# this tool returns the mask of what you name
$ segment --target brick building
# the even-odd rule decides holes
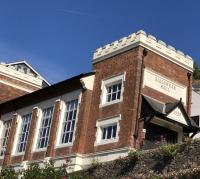
[[[147,35],[144,31],[139,31],[96,50],[94,54],[92,62],[93,66],[93,72],[82,74],[53,85],[0,104],[1,121],[0,128],[1,143],[0,150],[0,161],[1,165],[11,165],[18,169],[26,168],[28,163],[37,162],[42,165],[44,161],[51,159],[55,162],[55,166],[59,166],[65,162],[66,158],[70,158],[71,161],[70,166],[72,171],[85,168],[92,163],[95,158],[102,162],[112,160],[122,156],[126,156],[128,152],[131,148],[150,148],[155,146],[164,141],[172,143],[181,142],[190,132],[193,137],[200,129],[194,121],[190,119],[192,83],[193,62],[192,58],[188,56],[159,40],[151,35]]]
[[[1,62],[0,65],[0,103],[2,103],[8,100],[10,100],[19,96],[29,93],[47,86],[49,86],[49,83],[37,72],[25,61],[18,61],[20,62],[10,63],[5,63]]]

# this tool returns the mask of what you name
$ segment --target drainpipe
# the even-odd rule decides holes
[[[135,127],[134,138],[135,140],[134,145],[136,148],[136,143],[138,136],[139,125],[140,113],[140,108],[142,96],[141,93],[143,84],[144,68],[144,59],[147,55],[148,53],[147,49],[144,48],[142,58],[141,70],[140,77],[139,92],[138,96],[137,111],[136,123]]]
[[[191,98],[191,87],[192,89],[191,82],[191,78],[192,74],[188,72],[187,74],[188,80],[189,85],[188,83],[187,97],[187,112],[190,117],[190,110],[191,100],[190,102]]]

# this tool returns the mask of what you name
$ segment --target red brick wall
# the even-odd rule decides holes
[[[92,66],[96,72],[94,87],[94,91],[92,101],[90,117],[85,142],[86,140],[86,144],[84,153],[94,152],[99,151],[116,148],[130,146],[134,146],[134,142],[137,146],[138,141],[134,141],[133,137],[135,129],[135,125],[137,117],[137,110],[139,110],[141,104],[138,105],[138,95],[140,83],[141,77],[142,61],[143,51],[144,47],[138,47],[133,49],[117,55],[106,60],[97,63]],[[185,69],[154,53],[155,52],[148,51],[147,57],[144,57],[144,67],[150,68],[155,71],[183,85],[188,86],[189,84],[187,75],[188,71]],[[99,107],[100,102],[101,90],[101,84],[103,79],[119,74],[126,72],[126,77],[124,87],[123,101],[115,104],[104,107]],[[119,142],[115,143],[98,146],[94,147],[94,143],[96,139],[96,121],[104,118],[109,117],[116,115],[117,114],[121,114],[120,128],[119,137]],[[142,93],[164,102],[173,102],[176,100],[150,88],[145,87],[144,89],[140,89]],[[142,127],[140,123],[139,126],[139,137],[143,137],[140,134],[142,131]],[[191,104],[190,100],[188,104]]]
[[[189,87],[188,73],[189,71],[164,58],[154,53],[155,52],[148,51],[148,55],[144,58],[144,63],[145,67],[149,68],[169,78],[170,79],[183,85]],[[176,100],[155,90],[145,87],[142,91],[142,93],[150,96],[163,102],[173,102]],[[190,87],[190,94],[192,89]],[[191,105],[191,98],[190,100],[190,107]]]
[[[48,146],[48,151],[36,152],[32,153],[33,136],[34,136],[37,120],[37,108],[34,109],[30,132],[29,134],[26,151],[24,156],[24,160],[42,160],[47,156],[65,156],[72,153],[90,153],[124,147],[131,147],[138,146],[138,141],[134,141],[133,135],[134,135],[138,109],[139,90],[142,80],[141,80],[143,47],[137,47],[103,61],[94,64],[93,67],[96,72],[93,92],[89,90],[85,90],[82,94],[81,105],[79,111],[76,128],[74,145],[71,147],[55,148],[55,143],[51,140],[55,140],[56,127],[57,126],[54,120],[54,127],[51,133],[50,142],[51,145]],[[144,66],[153,70],[177,82],[187,86],[189,85],[188,77],[187,75],[188,71],[150,51],[144,59]],[[121,74],[125,73],[124,91],[123,96],[123,101],[109,106],[100,107],[101,86],[102,80],[115,75]],[[119,137],[119,141],[116,143],[107,144],[98,146],[94,146],[96,138],[96,121],[109,117],[115,116],[117,114],[121,114]],[[143,94],[150,96],[164,102],[174,102],[174,99],[157,91],[147,87],[141,90]],[[139,138],[143,138],[142,130],[143,128],[143,123],[139,123]],[[22,159],[20,158],[11,158],[12,163],[18,162]],[[54,117],[58,121],[60,113],[58,108],[57,112]]]
[[[11,162],[11,156],[13,147],[13,143],[16,131],[17,125],[17,121],[18,115],[16,114],[14,114],[12,119],[11,124],[10,132],[8,138],[6,150],[4,157],[3,165],[9,165]]]
[[[25,91],[19,89],[5,84],[0,82],[0,102],[2,101],[6,101],[23,95],[29,93]],[[14,85],[19,85],[17,86],[23,87],[30,90],[34,91],[40,89],[38,88],[33,86],[22,82],[5,76],[1,75],[0,76],[0,80],[2,80],[6,82],[10,83]]]
[[[27,92],[23,91],[7,85],[0,83],[0,102],[2,101],[6,101],[17,97],[19,96],[23,96],[21,95],[27,94]]]
[[[87,153],[111,149],[122,147],[130,147],[133,143],[133,131],[135,123],[134,119],[136,118],[136,113],[138,93],[139,82],[138,75],[138,71],[140,71],[141,61],[141,56],[138,52],[139,48],[136,48],[131,50],[113,57],[108,60],[102,61],[93,65],[93,67],[96,72],[93,93],[89,123],[87,130],[86,137],[85,141],[86,141],[85,149],[84,153]],[[126,73],[124,85],[123,101],[115,104],[103,107],[99,107],[100,102],[101,90],[101,84],[103,79],[110,77],[114,75],[120,74],[121,73]],[[94,145],[96,138],[96,121],[103,118],[107,117],[111,117],[117,114],[121,114],[119,140],[117,143],[108,144],[94,147]]]
[[[0,75],[0,79],[11,83],[15,85],[16,85],[27,88],[31,90],[37,90],[38,88],[31,85],[18,80],[10,78],[6,76],[2,75]]]

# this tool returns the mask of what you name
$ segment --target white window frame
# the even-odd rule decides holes
[[[17,142],[15,146],[14,145],[15,150],[15,154],[21,155],[25,153],[27,143],[28,139],[28,137],[31,125],[32,117],[32,112],[28,112],[25,114],[21,115],[19,119],[20,119],[18,124],[17,133],[16,131],[17,137]],[[22,142],[21,141],[20,135],[25,132],[21,130],[24,128],[22,128],[24,123],[23,122],[23,117],[28,115],[31,115],[31,118],[29,122],[29,128],[27,132],[26,130],[27,140]],[[25,147],[24,151],[19,152],[18,149],[20,143],[25,143]]]
[[[125,77],[125,73],[121,74],[120,74],[103,80],[101,86],[101,100],[100,107],[102,107],[113,104],[121,102],[123,99],[124,85]],[[109,87],[113,85],[118,84],[118,82],[120,82],[121,80],[121,90],[120,99],[117,99],[112,101],[112,100],[108,102],[107,100],[108,88]]]
[[[23,152],[17,152],[17,148],[19,140],[19,135],[21,131],[22,120],[22,116],[26,115],[27,114],[32,114],[32,111],[34,107],[33,105],[31,106],[27,106],[29,107],[22,108],[16,111],[17,117],[17,126],[15,136],[13,143],[12,151],[11,155],[14,156],[24,155],[25,151]],[[31,120],[32,122],[32,119]],[[29,129],[30,131],[30,128]]]
[[[62,96],[61,105],[60,111],[61,110],[59,122],[58,127],[56,138],[56,148],[71,147],[73,145],[75,138],[77,122],[78,122],[79,111],[80,109],[80,104],[82,96],[81,90],[78,90],[71,92]],[[74,129],[72,140],[73,141],[69,143],[65,143],[61,144],[61,140],[63,127],[63,123],[65,119],[66,103],[67,101],[76,100],[74,99],[78,99],[78,107],[76,117]]]
[[[119,141],[119,137],[120,125],[119,123],[121,119],[121,115],[117,115],[117,116],[112,117],[101,120],[98,120],[96,123],[97,130],[96,133],[96,137],[95,146],[108,144],[110,143],[114,143]],[[112,126],[117,125],[116,133],[116,137],[114,138],[109,139],[105,139],[101,138],[103,137],[103,129],[106,127]]]
[[[51,106],[42,108],[41,111],[41,115],[40,126],[38,130],[38,134],[36,146],[36,149],[41,150],[46,149],[48,145],[50,135],[52,122],[53,118],[54,109],[54,105]],[[52,108],[51,116],[52,117],[48,119],[51,119],[49,126],[48,124],[49,130],[48,136],[44,136],[46,137],[45,138],[47,137],[46,142],[47,143],[46,146],[41,147],[39,146],[40,142],[40,139],[43,138],[45,137],[42,137],[41,137],[40,133],[43,128],[44,130],[43,124],[44,118],[43,114],[44,110],[48,109],[51,108]]]
[[[72,143],[74,135],[76,121],[78,116],[79,102],[78,98],[76,99],[75,99],[68,101],[65,102],[65,112],[64,119],[62,123],[62,130],[60,139],[60,143],[61,145],[64,144],[68,144]],[[62,142],[63,138],[63,134],[64,136],[67,133],[73,133],[69,135],[73,135],[71,137],[71,141],[67,142]],[[67,107],[68,109],[68,105],[70,102],[70,106],[72,101],[77,101],[77,107],[75,108],[72,109],[74,110],[68,110]],[[74,115],[74,111],[76,110],[76,114],[75,118],[72,118],[72,120],[69,120],[69,119],[66,115],[68,114],[66,113],[70,114],[67,112],[73,112],[73,116]],[[64,132],[64,128],[68,127],[66,125],[70,123],[71,124],[70,129],[69,131],[65,130]],[[74,122],[74,126],[73,131],[71,129],[72,125],[72,121]],[[66,116],[67,118],[67,119],[66,121]]]
[[[4,147],[6,151],[8,139],[10,134],[11,125],[12,121],[12,119],[9,120],[5,121],[2,121],[1,127],[1,131],[0,144],[0,150],[1,148],[0,153],[0,158],[3,158],[5,154],[5,150],[3,155],[1,155],[1,153],[3,148],[1,147],[3,147],[2,145],[3,143],[2,144],[4,137],[5,139],[5,124],[3,123],[10,122],[9,126],[9,130],[8,134],[6,138],[7,138],[6,141],[6,145]]]

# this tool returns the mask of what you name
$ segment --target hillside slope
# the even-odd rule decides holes
[[[71,176],[76,176],[82,178],[100,179],[129,178],[187,178],[189,179],[200,178],[200,140],[189,140],[183,144],[175,145],[172,151],[169,144],[165,152],[162,148],[139,152],[134,152],[127,157],[118,159],[114,161],[102,164],[98,163],[94,163],[92,167],[86,171],[83,171],[75,173]]]

